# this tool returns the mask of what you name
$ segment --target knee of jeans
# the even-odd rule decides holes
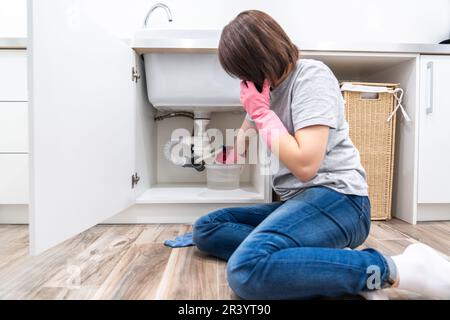
[[[227,265],[227,276],[228,284],[235,294],[242,298],[247,300],[256,299],[267,299],[264,288],[264,281],[260,281],[260,277],[256,266],[265,256],[258,258],[245,257],[238,248],[229,259]]]
[[[208,216],[208,214],[197,219],[193,225],[193,241],[199,250],[204,251],[205,247],[207,243],[207,233],[210,220]]]
[[[211,230],[217,226],[217,224],[213,222],[212,215],[216,215],[217,211],[213,212],[200,217],[194,222],[193,227],[193,241],[199,250],[203,251],[210,254],[212,242],[210,238],[211,234]]]
[[[204,226],[208,224],[212,221],[210,217],[210,214],[207,214],[200,217],[194,222],[193,227],[195,229],[197,229]]]
[[[200,228],[211,227],[214,221],[215,222],[223,222],[227,220],[227,217],[230,209],[228,208],[223,208],[211,212],[198,218],[194,223],[194,228]]]

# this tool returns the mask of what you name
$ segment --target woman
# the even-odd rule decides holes
[[[229,285],[238,296],[247,299],[301,299],[319,296],[335,296],[365,292],[369,295],[377,289],[393,286],[436,298],[450,298],[450,265],[436,251],[422,244],[410,245],[401,256],[388,257],[373,249],[350,250],[362,244],[368,236],[370,227],[370,207],[365,173],[360,163],[359,154],[349,138],[348,125],[344,117],[344,105],[338,82],[328,67],[319,61],[300,59],[298,50],[275,20],[263,12],[252,10],[241,13],[223,29],[219,47],[219,58],[224,69],[231,75],[241,79],[241,102],[248,115],[242,125],[242,132],[255,128],[273,153],[281,160],[279,171],[273,175],[273,188],[281,197],[281,202],[218,210],[200,218],[194,224],[193,237],[198,249],[228,261],[227,270]],[[237,139],[242,143],[243,132]]]

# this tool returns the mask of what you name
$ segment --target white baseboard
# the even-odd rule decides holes
[[[417,209],[417,221],[450,221],[450,204],[418,204]]]
[[[193,223],[199,217],[210,212],[221,208],[247,205],[249,204],[204,204],[195,203],[191,204],[141,204],[132,206],[127,210],[112,217],[101,223],[104,224],[140,224],[163,223]],[[28,224],[28,205],[0,205],[0,224]]]
[[[210,212],[221,208],[245,205],[246,204],[200,204],[141,204],[133,206],[127,210],[112,217],[101,223],[106,224],[139,224],[162,223],[192,223],[199,217]],[[450,204],[419,204],[417,208],[417,221],[450,221]],[[28,224],[28,205],[0,205],[0,224]]]
[[[28,205],[0,205],[0,224],[28,224]]]
[[[242,206],[247,204],[210,204],[194,203],[192,204],[143,204],[135,205],[123,212],[103,222],[105,224],[131,224],[160,223],[193,223],[197,218],[210,212],[221,208]]]

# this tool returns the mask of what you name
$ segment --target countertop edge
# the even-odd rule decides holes
[[[0,49],[26,49],[27,47],[27,38],[23,37],[0,37]]]
[[[332,42],[320,41],[316,42],[306,41],[294,41],[300,50],[311,52],[317,51],[332,52],[350,52],[395,53],[413,54],[450,55],[450,44],[405,43],[356,43]],[[0,37],[0,49],[27,49],[27,38],[23,37]],[[217,50],[217,45],[216,41],[211,41],[211,45],[205,45],[204,41],[202,46],[193,46],[186,48],[174,45],[170,46],[166,44],[162,46],[152,46],[156,49],[163,50],[167,49],[170,50],[176,49],[185,50]],[[131,38],[122,38],[121,40],[135,50],[144,49],[149,49],[144,43],[146,41],[140,41],[138,45]]]
[[[299,49],[305,51],[328,51],[351,52],[368,52],[391,53],[425,54],[450,54],[450,44],[436,44],[414,43],[348,43],[326,42],[295,42]]]
[[[450,44],[432,44],[410,43],[348,43],[326,42],[294,42],[301,51],[315,52],[313,51],[334,52],[351,52],[392,53],[415,54],[450,55]],[[124,41],[137,51],[144,51],[141,49],[149,49],[154,48],[160,51],[165,49],[170,50],[178,49],[183,50],[217,50],[217,46],[215,45],[215,41],[211,41],[211,45],[207,45],[197,46],[193,45],[188,47],[179,46],[175,44],[171,45],[164,44],[160,46],[154,45],[150,47],[145,45],[145,41],[134,42],[129,39],[124,39]]]

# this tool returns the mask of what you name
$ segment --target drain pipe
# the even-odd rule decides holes
[[[192,145],[194,164],[199,164],[203,162],[205,155],[210,155],[212,151],[211,148],[211,144],[210,139],[206,132],[208,126],[210,122],[210,118],[211,116],[210,112],[194,112],[194,128]]]
[[[210,122],[211,112],[201,112],[195,111],[194,113],[188,112],[178,111],[160,115],[155,117],[155,121],[160,121],[168,118],[177,117],[187,117],[193,119],[194,123],[192,136],[188,137],[181,142],[177,141],[168,141],[164,147],[164,154],[166,159],[176,165],[188,168],[192,168],[200,172],[205,169],[205,160],[211,157],[215,157],[218,152],[213,154],[210,138],[207,134],[207,128]],[[180,143],[190,144],[191,148],[191,160],[185,158],[173,160],[171,154],[172,148]]]

